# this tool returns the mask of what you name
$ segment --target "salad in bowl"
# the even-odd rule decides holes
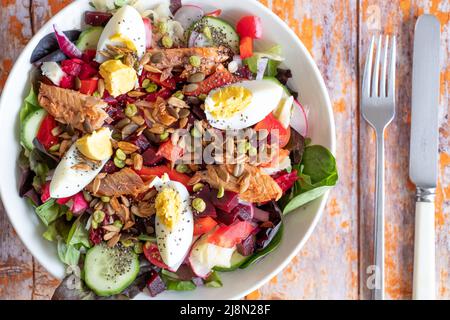
[[[173,1],[151,6],[142,1],[114,1],[96,0],[83,15],[85,24],[82,30],[62,30],[53,24],[53,32],[42,38],[30,57],[33,65],[31,89],[19,113],[21,151],[19,162],[21,170],[20,196],[28,200],[47,229],[42,237],[56,245],[59,258],[71,272],[56,291],[53,298],[132,298],[143,290],[153,297],[165,291],[189,291],[199,287],[218,288],[222,286],[221,274],[251,267],[276,249],[283,237],[283,223],[285,215],[321,196],[336,184],[338,177],[335,158],[326,147],[313,144],[309,137],[308,110],[299,103],[299,94],[287,84],[293,73],[285,63],[282,47],[274,42],[260,51],[257,43],[264,40],[264,26],[259,16],[243,15],[235,25],[225,19],[220,8],[209,12],[198,6]],[[73,287],[74,275],[78,285]]]

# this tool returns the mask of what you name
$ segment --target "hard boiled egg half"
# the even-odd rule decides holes
[[[85,135],[72,145],[63,157],[56,168],[50,184],[50,198],[62,198],[71,197],[79,192],[95,179],[111,156],[112,152],[111,141],[110,143],[111,131],[107,128],[102,128],[93,133]]]
[[[219,88],[210,92],[205,101],[205,113],[208,121],[212,127],[223,130],[234,130],[247,128],[256,124],[262,120],[276,108],[279,106],[283,93],[282,87],[269,80],[249,80]]]
[[[146,46],[146,34],[144,22],[139,12],[131,6],[127,5],[119,9],[110,20],[105,27],[101,35],[98,43],[96,61],[102,63],[108,59],[99,52],[106,50],[108,45],[111,45],[121,47],[125,47],[136,52],[138,58],[140,59],[145,52]]]
[[[156,177],[151,184],[158,192],[155,201],[156,216],[155,219],[155,229],[158,248],[163,261],[171,270],[176,271],[183,262],[187,255],[193,239],[193,215],[190,203],[189,193],[185,186],[179,182],[171,181],[166,174],[161,178]]]

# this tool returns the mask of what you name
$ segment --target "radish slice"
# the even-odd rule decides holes
[[[306,109],[295,99],[294,100],[294,106],[290,124],[293,129],[299,133],[304,137],[307,137],[309,129],[308,120],[308,113]]]
[[[53,25],[53,27],[58,44],[61,50],[64,54],[70,58],[81,58],[82,56],[82,52],[77,48],[75,44],[71,42],[69,38],[62,32],[58,30],[56,25]]]
[[[222,10],[221,9],[217,9],[213,11],[205,14],[207,16],[214,17],[218,17],[222,14]]]
[[[257,64],[257,71],[256,80],[262,80],[264,77],[265,71],[267,67],[268,63],[268,59],[266,58],[259,58]]]
[[[204,12],[200,7],[192,5],[185,5],[176,11],[176,12],[174,16],[174,20],[178,21],[181,24],[184,29],[188,29],[193,23],[199,20],[204,16]]]
[[[188,47],[191,48],[195,46],[195,42],[197,38],[197,37],[201,34],[195,31],[192,31],[188,40]]]
[[[144,26],[145,26],[146,40],[146,49],[148,49],[152,47],[152,38],[153,34],[152,29],[152,24],[150,19],[148,18],[143,18]]]

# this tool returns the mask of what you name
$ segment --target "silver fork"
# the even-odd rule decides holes
[[[384,300],[384,191],[385,160],[384,157],[384,134],[386,127],[393,121],[395,114],[395,91],[396,57],[396,40],[395,36],[390,40],[387,35],[383,42],[383,36],[379,37],[374,62],[375,36],[373,36],[367,56],[362,86],[361,112],[365,120],[375,129],[376,133],[377,148],[376,153],[376,180],[375,203],[375,224],[374,231],[375,235],[374,252],[376,271],[375,277],[376,283],[373,293],[373,300]]]

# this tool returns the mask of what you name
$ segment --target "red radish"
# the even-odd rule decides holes
[[[146,49],[148,49],[152,47],[152,38],[153,34],[152,29],[152,24],[150,19],[148,18],[143,18],[146,34]]]
[[[213,11],[205,14],[205,16],[214,17],[218,17],[222,14],[222,10],[221,9],[217,9]]]
[[[198,36],[199,38],[200,33],[196,32],[197,31],[192,31],[188,40],[188,47],[191,48],[195,46],[195,42],[197,38]]]
[[[50,180],[43,185],[41,190],[42,192],[41,196],[41,200],[43,203],[47,202],[50,198]]]
[[[181,25],[185,30],[189,28],[193,23],[201,19],[204,15],[204,11],[200,7],[193,5],[185,5],[176,11],[176,12],[174,16],[174,20],[179,22]]]
[[[85,211],[89,206],[88,202],[86,201],[82,192],[80,192],[75,195],[71,199],[73,203],[71,207],[70,208],[71,212],[76,215],[81,213]]]
[[[262,22],[260,18],[256,16],[245,16],[238,21],[236,28],[237,33],[242,37],[249,37],[253,39],[260,39],[262,36]]]
[[[290,124],[293,129],[299,133],[304,137],[307,137],[309,129],[307,112],[303,106],[295,99],[294,100],[294,106]]]

